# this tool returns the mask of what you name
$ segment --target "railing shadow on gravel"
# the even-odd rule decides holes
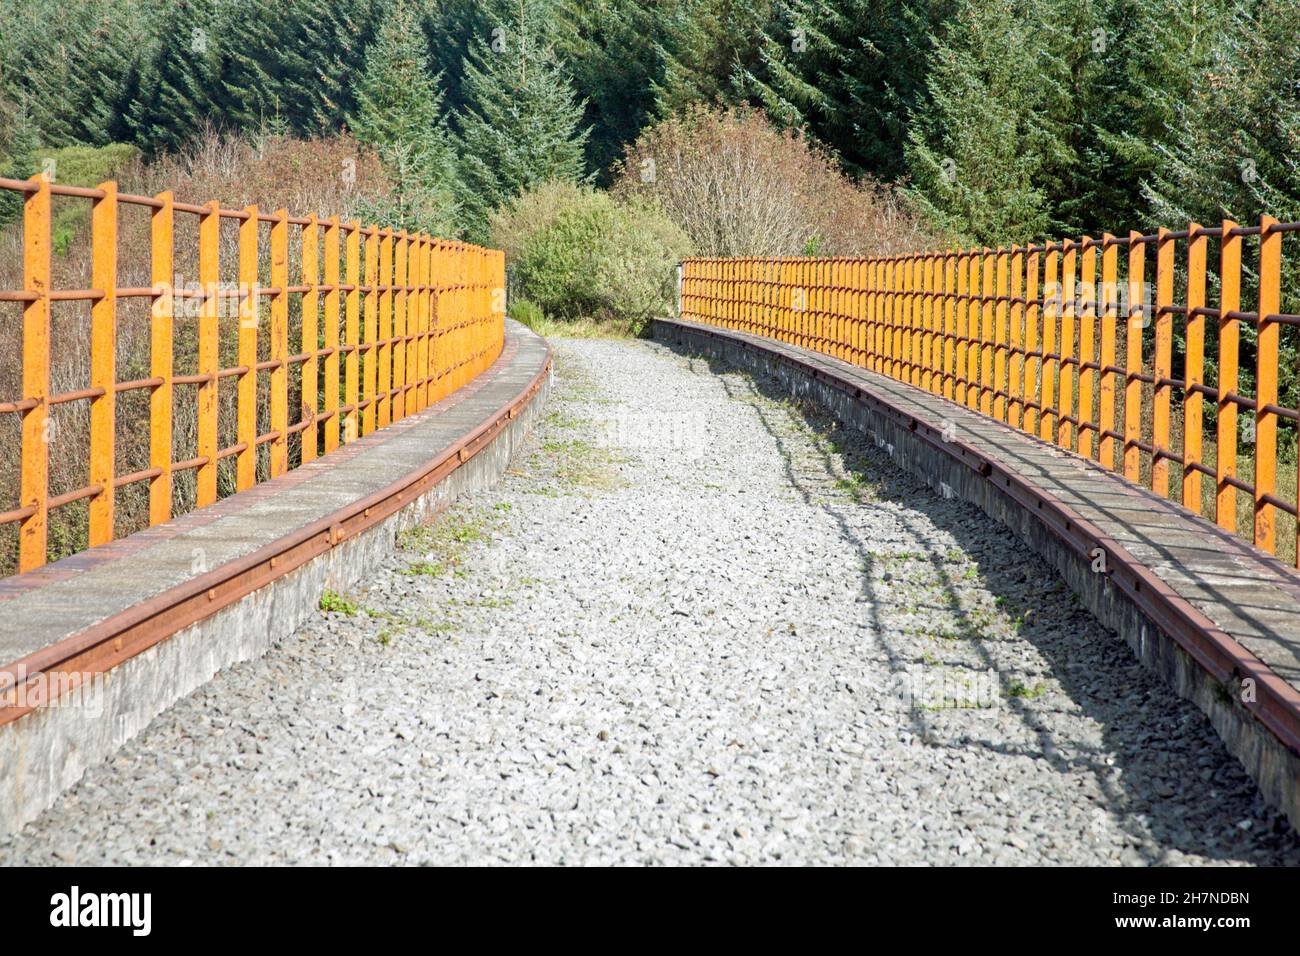
[[[1152,694],[1174,696],[1175,692],[1146,671],[1119,637],[1108,631],[1105,645],[1081,646],[1068,618],[1056,626],[1033,623],[1020,629],[1020,635],[1040,650],[1070,702],[1101,727],[1101,744],[1056,740],[1031,701],[1004,693],[997,705],[1014,712],[1038,741],[1038,751],[1027,755],[1048,761],[1055,772],[1092,774],[1119,826],[1135,838],[1136,850],[1148,864],[1166,863],[1170,849],[1231,862],[1261,854],[1256,848],[1221,839],[1223,827],[1206,819],[1223,811],[1208,794],[1217,791],[1220,800],[1237,793],[1243,815],[1270,817],[1284,854],[1300,859],[1300,842],[1282,816],[1264,805],[1253,783],[1189,701],[1167,709],[1170,726],[1154,728],[1144,701]],[[1011,567],[993,556],[989,538],[1000,535],[1024,550],[1021,541],[972,503],[946,500],[915,476],[898,467],[861,432],[839,424],[828,412],[804,402],[792,403],[789,390],[772,377],[743,373],[746,386],[738,390],[725,376],[721,379],[730,397],[754,409],[785,462],[786,478],[806,502],[833,516],[845,538],[854,542],[863,563],[862,588],[872,627],[895,675],[916,663],[891,645],[879,611],[891,598],[877,592],[872,583],[880,555],[850,527],[845,508],[814,499],[814,490],[798,475],[785,440],[757,398],[792,404],[809,428],[823,434],[835,426],[846,439],[845,467],[858,476],[890,475],[884,497],[928,517],[935,527],[947,531],[975,562],[982,586],[1005,599],[1018,595],[1043,603],[1046,594],[1081,625],[1102,626],[1074,599],[1068,587],[1026,549],[1024,561]],[[948,599],[942,607],[959,617],[962,637],[1008,691],[1013,676],[995,664],[980,628],[960,602],[960,587],[946,572],[943,557],[927,544],[929,560]],[[913,733],[929,745],[964,750],[976,745],[992,753],[1026,756],[1024,751],[963,735],[940,745],[952,729],[938,726],[926,710],[913,703],[908,711]],[[728,361],[688,353],[694,370],[717,376],[740,371]],[[1159,757],[1181,745],[1182,755],[1163,767]],[[834,480],[829,451],[821,452],[828,483]],[[1154,853],[1141,842],[1149,837],[1163,849]],[[1055,578],[1051,591],[1041,585]],[[1187,739],[1199,730],[1202,740]],[[952,520],[955,507],[962,520]],[[1132,824],[1145,824],[1145,834]]]

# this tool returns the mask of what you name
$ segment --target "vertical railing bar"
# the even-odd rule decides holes
[[[1276,471],[1278,415],[1269,407],[1277,405],[1280,327],[1278,322],[1269,318],[1280,311],[1281,233],[1271,230],[1278,220],[1266,215],[1260,218],[1259,284],[1257,322],[1256,371],[1257,392],[1256,397],[1254,508],[1254,544],[1271,553],[1276,553],[1276,508],[1266,500],[1276,493]]]
[[[379,266],[378,335],[377,410],[377,428],[384,428],[390,423],[392,414],[392,362],[393,278],[393,230],[385,229],[380,232],[379,249]]]
[[[359,406],[361,399],[360,371],[362,362],[360,348],[362,343],[361,324],[361,222],[352,220],[345,242],[345,281],[348,287],[345,304],[344,331],[345,343],[350,347],[344,362],[344,404],[350,408],[344,420],[342,441],[353,442],[360,436],[362,415]]]
[[[1039,436],[1042,440],[1052,442],[1056,440],[1056,424],[1059,416],[1056,404],[1056,390],[1058,379],[1059,359],[1052,356],[1059,355],[1057,341],[1057,319],[1061,303],[1061,294],[1058,276],[1061,255],[1059,249],[1051,249],[1047,252],[1044,265],[1042,350],[1044,354],[1041,373],[1041,391],[1039,421]]]
[[[1096,372],[1083,366],[1095,363],[1097,314],[1096,301],[1096,247],[1090,236],[1082,239],[1083,247],[1080,268],[1078,323],[1079,338],[1078,393],[1078,414],[1079,426],[1076,437],[1078,454],[1089,459],[1093,457],[1097,419],[1094,415],[1094,402],[1096,395]]]
[[[1039,325],[1042,310],[1038,302],[1040,295],[1039,273],[1040,261],[1040,252],[1032,251],[1026,256],[1024,294],[1026,299],[1025,318],[1025,356],[1023,396],[1026,403],[1038,405],[1037,410],[1026,407],[1022,426],[1029,434],[1038,434],[1042,406],[1038,398],[1039,380],[1039,370],[1042,365],[1042,357],[1031,354],[1040,351]]]
[[[1234,398],[1239,386],[1239,346],[1240,322],[1230,314],[1239,312],[1241,303],[1240,286],[1242,236],[1233,234],[1239,225],[1231,220],[1223,220],[1220,248],[1220,292],[1218,326],[1218,394],[1216,432],[1216,522],[1223,529],[1234,533],[1237,529],[1238,492],[1231,482],[1237,476],[1238,406]]]
[[[327,289],[324,299],[324,333],[323,342],[326,353],[324,368],[324,394],[322,408],[326,418],[323,430],[324,451],[328,454],[338,448],[341,428],[338,411],[340,404],[340,261],[340,220],[336,214],[327,221],[324,234],[324,281]]]
[[[408,255],[407,250],[408,235],[404,229],[394,234],[394,262],[393,329],[394,347],[392,355],[392,381],[393,397],[391,411],[392,421],[398,421],[406,416],[406,348]]]
[[[1141,435],[1143,394],[1141,377],[1143,373],[1143,331],[1149,322],[1149,314],[1146,300],[1145,267],[1145,245],[1140,241],[1141,233],[1135,230],[1130,232],[1127,278],[1128,291],[1126,324],[1125,433],[1123,454],[1125,478],[1136,483],[1140,482],[1141,468]]]
[[[1187,264],[1188,278],[1186,303],[1183,411],[1183,436],[1182,497],[1183,506],[1200,514],[1202,510],[1202,492],[1201,474],[1197,468],[1202,459],[1203,397],[1199,390],[1204,378],[1204,361],[1205,317],[1202,312],[1206,299],[1207,236],[1198,235],[1201,225],[1193,221],[1188,228]]]
[[[1158,230],[1155,312],[1155,345],[1153,371],[1154,377],[1152,490],[1163,498],[1169,494],[1169,458],[1165,456],[1171,451],[1170,416],[1172,390],[1169,382],[1172,375],[1172,315],[1168,309],[1173,303],[1173,290],[1175,243],[1169,230],[1162,228]]]
[[[37,186],[24,200],[24,291],[32,295],[23,308],[23,398],[35,404],[22,412],[20,506],[31,511],[20,523],[19,571],[27,571],[42,566],[47,560],[48,536],[48,473],[50,426],[48,399],[50,384],[52,242],[51,238],[52,200],[49,177],[36,175],[32,180]]]
[[[203,293],[198,325],[198,374],[205,377],[197,390],[197,430],[196,453],[203,461],[196,473],[196,505],[201,507],[215,502],[217,497],[218,407],[218,393],[220,290],[220,204],[212,200],[200,220],[199,280]],[[243,259],[241,226],[241,268]]]
[[[1062,271],[1060,291],[1062,304],[1059,349],[1061,359],[1057,367],[1057,444],[1067,449],[1074,449],[1074,431],[1069,418],[1074,417],[1074,384],[1078,368],[1075,362],[1075,348],[1077,305],[1077,249],[1072,243],[1067,246],[1062,258]]]
[[[1009,403],[1006,398],[1010,391],[1007,381],[1007,369],[1009,353],[1009,305],[1007,301],[1009,284],[1010,253],[1006,249],[998,248],[995,253],[994,323],[992,353],[992,413],[994,418],[1000,421],[1007,421]]]
[[[362,416],[361,435],[366,435],[375,430],[377,420],[376,391],[378,360],[377,346],[379,279],[379,227],[371,226],[366,233],[365,248],[365,274],[366,296],[364,307],[363,343],[365,348],[363,363],[362,388],[362,401],[366,404]]]
[[[301,262],[302,284],[308,288],[301,300],[300,352],[307,356],[300,366],[300,422],[311,422],[300,433],[301,463],[313,461],[318,455],[317,425],[318,417],[318,389],[320,338],[319,333],[320,266],[320,231],[318,217],[313,213],[301,234]]]
[[[1116,410],[1117,357],[1117,269],[1118,249],[1112,234],[1104,233],[1102,241],[1101,320],[1101,347],[1099,363],[1102,367],[1100,378],[1098,451],[1100,465],[1113,471],[1116,466],[1116,439],[1105,432],[1116,433]]]
[[[239,225],[239,256],[238,361],[243,370],[237,378],[237,441],[242,448],[236,457],[236,488],[241,491],[250,488],[256,483],[257,445],[257,341],[260,322],[259,229],[258,211],[255,204],[245,208],[246,217]]]
[[[116,331],[118,215],[116,182],[108,181],[97,186],[103,197],[92,201],[92,286],[100,291],[100,296],[91,306],[91,387],[104,390],[90,403],[90,448],[89,483],[100,487],[90,500],[88,510],[88,542],[91,547],[107,543],[114,538],[115,465]]]
[[[158,472],[149,482],[150,526],[168,521],[172,517],[174,364],[174,195],[170,192],[162,192],[155,197],[161,205],[151,211],[151,279],[154,292],[151,302],[151,376],[158,382],[150,389],[150,466]]]

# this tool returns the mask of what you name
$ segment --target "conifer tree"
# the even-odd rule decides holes
[[[464,61],[463,76],[464,107],[456,116],[457,142],[461,156],[466,222],[472,236],[482,238],[488,212],[532,186],[553,179],[573,181],[584,180],[583,150],[590,131],[580,126],[584,105],[575,98],[574,90],[557,55],[552,32],[556,24],[557,5],[551,0],[506,0],[490,36],[476,38]]]
[[[215,0],[178,0],[167,5],[149,45],[143,55],[138,90],[125,119],[135,142],[148,153],[178,148],[193,137],[216,114],[215,94],[219,87],[221,61],[220,34],[215,17]]]
[[[437,78],[430,73],[426,48],[414,5],[408,0],[396,0],[382,23],[377,36],[367,51],[365,68],[356,90],[357,105],[352,128],[360,141],[376,150],[395,183],[394,206],[389,213],[399,226],[448,234],[457,232],[456,196],[460,189],[452,143],[441,112],[441,97]]]
[[[904,154],[912,112],[923,112],[935,41],[957,4],[952,0],[781,0],[765,30],[758,64],[745,73],[746,90],[774,121],[789,127],[804,129],[832,150],[851,172],[864,172],[883,179],[900,179],[907,174]]]
[[[967,0],[954,18],[946,38],[937,45],[928,85],[928,103],[924,111],[915,113],[905,153],[912,179],[909,191],[935,224],[976,242],[990,245],[1026,241],[1057,229],[1051,199],[1043,185],[1051,168],[1067,162],[1062,144],[1063,132],[1049,107],[1060,93],[1059,63],[1051,56],[1045,35],[1029,15],[1028,5],[1018,0]]]

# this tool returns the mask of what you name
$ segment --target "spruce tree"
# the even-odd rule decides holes
[[[365,69],[355,91],[357,105],[352,127],[360,142],[375,149],[395,183],[394,204],[388,215],[395,225],[447,234],[457,232],[456,197],[459,187],[453,147],[441,113],[441,97],[437,78],[430,73],[426,48],[414,5],[408,0],[396,0],[382,23],[377,36],[367,51]]]
[[[178,148],[195,136],[207,122],[216,117],[221,64],[220,33],[215,17],[216,0],[177,0],[165,7],[155,33],[143,54],[138,90],[126,116],[126,122],[135,143],[148,153]]]
[[[745,73],[746,92],[779,124],[804,130],[830,148],[850,171],[892,180],[908,174],[904,156],[912,113],[924,113],[935,40],[956,7],[954,0],[781,0],[764,31],[759,62]]]
[[[720,106],[736,106],[746,101],[745,76],[755,69],[760,59],[763,31],[774,15],[774,0],[684,0],[663,14],[667,19],[667,35],[658,47],[663,61],[662,78],[653,83],[656,115],[661,118],[680,114],[694,104],[703,103]]]
[[[551,0],[507,0],[489,36],[476,38],[463,64],[464,108],[456,115],[457,141],[462,160],[466,222],[472,237],[483,238],[488,212],[533,186],[552,179],[584,181],[583,150],[590,131],[580,126],[585,103],[578,101],[554,46],[557,5]]]
[[[928,85],[928,103],[924,111],[915,113],[905,152],[912,181],[908,191],[936,224],[976,243],[993,245],[1027,241],[1059,229],[1045,184],[1049,171],[1066,162],[1062,129],[1049,108],[1060,92],[1059,63],[1051,57],[1048,42],[1032,14],[1031,6],[1018,0],[967,0],[956,14],[946,38],[937,45]]]
[[[564,0],[564,26],[557,32],[557,51],[569,70],[573,83],[587,101],[582,123],[592,130],[586,145],[586,168],[604,182],[612,165],[623,156],[624,147],[635,140],[654,112],[654,86],[663,76],[662,44],[670,41],[670,21],[673,11],[681,6],[684,0],[666,0],[650,8],[640,0]]]

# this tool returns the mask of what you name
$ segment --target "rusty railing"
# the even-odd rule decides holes
[[[1284,464],[1288,498],[1279,489],[1279,426],[1295,427],[1300,415],[1278,399],[1282,330],[1300,325],[1300,315],[1281,312],[1283,237],[1300,227],[1264,216],[1258,226],[1222,225],[1074,240],[1035,246],[936,252],[885,258],[692,258],[681,265],[681,317],[759,335],[819,351],[934,393],[1095,461],[1238,532],[1238,509],[1254,517],[1248,535],[1257,547],[1300,561],[1294,462]],[[1217,304],[1207,303],[1207,262],[1210,242],[1218,248]],[[1242,310],[1243,244],[1249,245],[1247,281],[1258,289],[1256,310]],[[1254,395],[1242,394],[1240,358],[1253,348]],[[1155,252],[1154,286],[1147,281],[1148,248]],[[1246,325],[1254,329],[1253,343],[1242,337]],[[1291,535],[1279,537],[1281,514]],[[1175,278],[1185,295],[1175,298]],[[1207,372],[1207,334],[1212,348]]]
[[[115,520],[115,503],[129,486],[148,489],[137,525],[162,523],[183,509],[212,504],[222,494],[243,490],[429,406],[482,373],[503,347],[504,256],[498,251],[430,236],[316,217],[177,202],[168,191],[152,197],[120,194],[112,181],[93,189],[58,185],[36,176],[26,181],[0,179],[0,189],[22,193],[22,289],[0,289],[0,302],[21,306],[21,356],[19,395],[0,395],[0,414],[21,417],[8,453],[21,478],[0,515],[0,528],[18,525],[18,570],[36,569],[51,557],[48,530],[54,512],[84,501],[86,545],[101,545],[133,529]],[[91,202],[91,288],[55,288],[52,215],[55,196]],[[79,486],[51,493],[51,415],[71,403],[89,403],[87,473]],[[132,356],[149,374],[129,381],[120,380],[119,304],[147,303],[147,356]],[[118,451],[125,438],[118,408],[132,393],[147,395],[147,407],[135,424],[149,434],[133,436],[148,464],[123,475]],[[147,221],[150,261],[119,262],[119,218],[134,206]],[[60,350],[82,350],[90,379],[58,394],[52,391],[51,367]],[[51,312],[59,302],[89,309],[88,342],[59,341]],[[237,231],[237,256],[220,256],[223,224]],[[177,259],[195,263],[196,283],[177,282]],[[178,506],[174,482],[192,472],[192,494]],[[121,269],[134,269],[142,279],[132,286],[119,283]],[[184,436],[176,423],[182,410],[193,425]]]

